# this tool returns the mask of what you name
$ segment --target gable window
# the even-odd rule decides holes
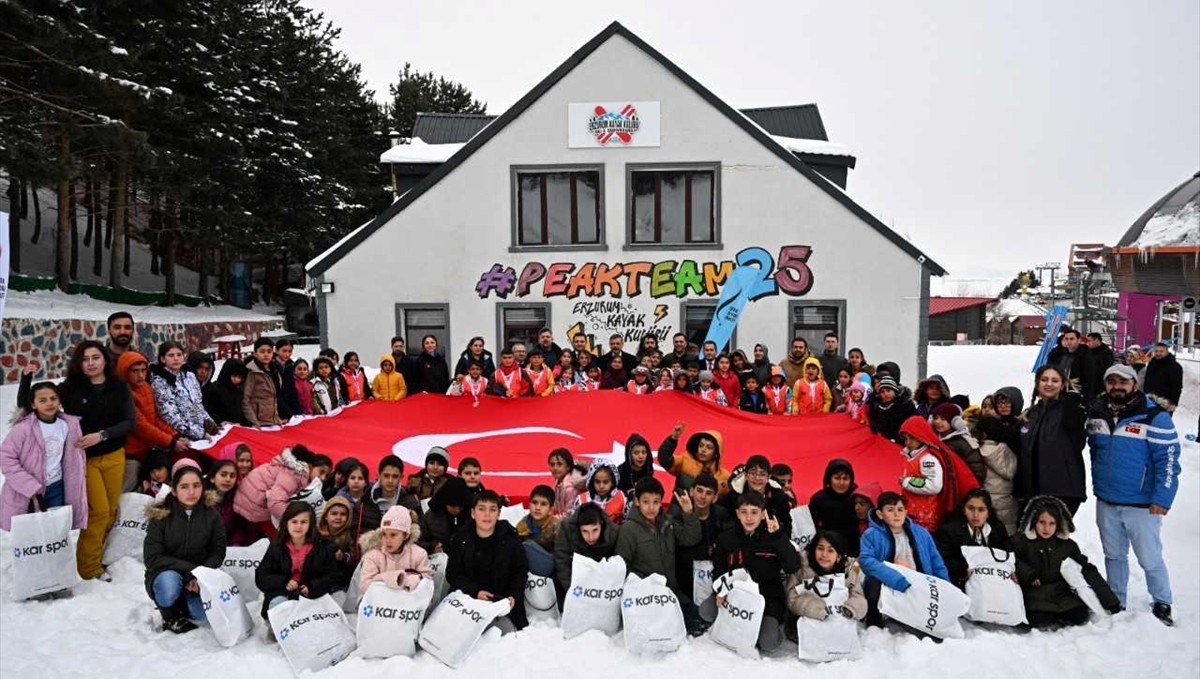
[[[845,320],[846,304],[845,300],[812,300],[810,301],[792,301],[789,305],[789,321],[790,333],[789,338],[802,337],[806,340],[812,352],[816,355],[822,350],[825,334],[829,332],[835,333],[841,340],[841,350],[844,354],[851,345],[845,342]]]
[[[719,179],[719,164],[656,167],[652,166],[630,166],[628,170],[628,198],[630,213],[629,245],[713,245],[719,243],[718,214]]]
[[[573,166],[541,168],[513,168],[514,204],[514,247],[593,246],[602,245],[602,193],[601,168],[597,166],[584,167]]]

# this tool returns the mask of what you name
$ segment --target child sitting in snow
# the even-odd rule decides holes
[[[1053,496],[1041,495],[1030,500],[1021,522],[1022,532],[1012,538],[1012,548],[1016,559],[1017,575],[1024,594],[1026,613],[1029,624],[1034,627],[1074,626],[1086,623],[1090,616],[1090,610],[1064,579],[1061,570],[1062,564],[1068,559],[1075,560],[1082,568],[1083,576],[1105,609],[1114,614],[1121,610],[1120,602],[1094,564],[1090,563],[1070,536],[1074,529],[1072,518],[1065,504]]]
[[[168,480],[171,462],[170,453],[161,449],[154,449],[148,453],[140,468],[140,477],[138,492],[156,498],[162,487]]]
[[[546,485],[536,485],[531,492],[529,502],[529,512],[516,524],[516,531],[523,543],[525,549],[529,572],[535,575],[545,577],[553,575],[554,561],[553,556],[554,546],[557,539],[561,520],[552,513],[552,508],[555,497],[554,490]]]
[[[338,589],[347,589],[359,560],[359,547],[356,541],[356,535],[351,524],[352,509],[349,500],[340,496],[335,496],[325,503],[318,525],[318,531],[321,536],[332,543],[336,549],[334,556],[338,571]]]
[[[945,449],[925,418],[915,415],[905,420],[900,430],[904,443],[902,452],[906,459],[899,483],[912,519],[931,533],[939,528],[944,517],[955,510],[966,492],[980,485],[970,474],[965,481],[960,479],[955,466],[954,453]]]
[[[887,564],[892,563],[949,581],[949,574],[931,534],[907,515],[905,497],[893,492],[884,492],[879,497],[877,506],[870,518],[871,525],[861,537],[859,562],[867,578],[864,584],[864,591],[869,605],[868,624],[879,625],[881,621],[878,605],[882,585],[900,592],[906,591],[912,585],[907,578]]]
[[[618,488],[619,474],[618,467],[607,460],[597,460],[591,464],[585,478],[587,491],[577,496],[575,505],[572,511],[576,511],[581,505],[591,502],[603,508],[610,519],[616,524],[623,523],[626,504],[626,497]]]
[[[800,555],[801,566],[799,571],[789,576],[787,584],[787,600],[789,612],[797,616],[818,620],[825,620],[831,615],[839,615],[854,620],[862,620],[867,614],[868,604],[862,589],[862,570],[855,558],[847,555],[840,535],[831,531],[819,530]],[[839,606],[828,606],[825,599],[831,593],[832,583],[821,582],[839,574],[843,574],[849,598]]]
[[[637,482],[644,478],[653,477],[653,462],[650,455],[650,443],[638,433],[632,433],[627,439],[624,450],[626,460],[617,467],[617,476],[616,487],[626,494],[627,499],[631,499],[633,489]]]
[[[824,475],[822,488],[810,497],[808,505],[812,519],[816,528],[837,533],[841,538],[844,547],[841,551],[848,556],[857,556],[859,552],[858,518],[855,512],[854,492],[856,488],[853,468],[846,459],[833,459],[827,465]]]
[[[336,549],[333,544],[319,535],[315,513],[311,504],[302,500],[289,503],[282,516],[279,531],[267,549],[255,573],[255,584],[263,594],[262,618],[266,620],[270,609],[286,601],[301,598],[317,599],[337,589],[340,579],[340,571],[335,559]],[[268,625],[268,642],[275,642],[274,630]]]
[[[363,553],[360,580],[360,595],[365,594],[373,582],[381,582],[391,589],[413,590],[425,579],[432,579],[433,573],[427,552],[417,544],[420,532],[420,527],[413,525],[411,510],[401,506],[393,506],[384,516],[380,528],[364,534],[358,542]]]

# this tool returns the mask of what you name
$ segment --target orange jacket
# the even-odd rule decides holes
[[[798,415],[814,413],[830,412],[832,401],[832,393],[822,374],[820,361],[813,356],[804,361],[805,370],[810,365],[815,365],[818,371],[816,382],[810,383],[803,377],[795,382],[792,388],[793,396],[793,411]]]
[[[117,358],[117,374],[130,388],[136,412],[134,428],[126,436],[125,451],[127,456],[142,461],[147,453],[154,447],[169,448],[179,436],[177,432],[159,416],[155,402],[153,391],[147,381],[136,387],[129,382],[128,371],[138,363],[149,364],[145,357],[134,351],[126,351]]]

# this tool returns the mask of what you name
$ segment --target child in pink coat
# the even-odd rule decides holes
[[[277,531],[271,519],[279,520],[287,507],[290,498],[306,487],[312,480],[324,478],[332,466],[332,462],[327,456],[314,453],[298,443],[276,456],[267,464],[254,468],[238,484],[234,501],[234,511],[249,521],[258,525],[268,537],[274,538]]]
[[[5,479],[0,495],[0,528],[10,532],[13,516],[69,505],[72,509],[72,528],[82,529],[88,526],[88,508],[86,488],[86,462],[83,450],[78,444],[82,436],[78,417],[61,413],[58,392],[51,382],[41,382],[30,387],[29,403],[23,405],[23,414],[0,445],[0,467]]]
[[[425,579],[432,579],[433,572],[426,550],[416,544],[421,530],[413,524],[411,510],[399,505],[391,508],[384,516],[380,528],[363,535],[359,543],[364,553],[361,561],[360,594],[365,594],[373,582],[381,582],[393,589],[413,590]]]

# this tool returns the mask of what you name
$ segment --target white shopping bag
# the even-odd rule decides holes
[[[73,507],[61,506],[42,512],[34,512],[13,516],[11,522],[11,545],[14,557],[12,563],[13,600],[21,600],[70,588],[82,581],[77,573],[76,550],[78,531],[72,531]]]
[[[885,585],[881,587],[879,609],[884,615],[921,632],[940,638],[964,638],[964,632],[959,619],[970,609],[970,600],[964,593],[945,580],[888,562],[887,567],[892,568],[904,575],[911,585],[905,592],[901,593]]]
[[[448,595],[434,610],[420,632],[419,643],[422,648],[451,668],[457,668],[465,661],[486,629],[495,619],[508,614],[511,610],[508,598],[490,602],[476,599],[456,590]]]
[[[804,505],[794,508],[790,512],[792,523],[792,530],[791,541],[798,552],[802,552],[816,534],[816,528],[808,506]]]
[[[527,511],[523,505],[518,504],[501,508],[500,513],[500,520],[506,521],[515,528],[521,519],[526,515]]]
[[[856,659],[861,656],[862,648],[861,641],[858,635],[858,625],[856,621],[845,617],[840,612],[832,613],[824,620],[816,620],[800,616],[797,622],[798,653],[799,659],[811,662],[829,662],[846,659]]]
[[[292,496],[288,499],[288,503],[299,501],[307,502],[312,506],[318,521],[320,520],[325,502],[323,491],[323,483],[322,479],[318,478],[312,480],[309,485]],[[279,520],[272,515],[272,521],[275,527],[279,528]]]
[[[559,616],[556,592],[553,577],[539,576],[528,573],[524,601],[527,619],[531,622],[538,620],[557,620]]]
[[[970,600],[970,607],[967,618],[977,622],[1013,626],[1027,622],[1022,591],[1019,585],[1012,577],[1016,570],[1014,554],[1003,550],[997,550],[983,546],[962,546],[961,550],[967,564],[968,577],[964,589]]]
[[[317,599],[301,598],[281,603],[268,611],[269,623],[284,654],[293,670],[297,675],[306,670],[315,671],[329,667],[341,661],[355,649],[356,643],[354,632],[347,625],[343,611],[330,595],[325,595]]]
[[[360,598],[362,594],[360,584],[363,562],[360,560],[353,573],[345,593],[345,598],[342,603],[342,608],[345,613],[353,613],[357,612]]]
[[[434,592],[430,606],[430,611],[442,601],[448,593],[448,584],[446,578],[446,574],[448,563],[448,555],[443,552],[435,553],[429,555],[429,560],[432,571],[434,586]]]
[[[120,495],[117,516],[106,539],[102,559],[103,565],[111,565],[123,557],[130,556],[142,562],[143,548],[149,521],[145,513],[147,508],[155,502],[155,498],[141,493],[125,493]]]
[[[656,573],[642,579],[631,572],[624,581],[621,608],[626,650],[635,655],[673,652],[683,644],[687,634],[681,607],[677,598],[667,585],[665,576]]]
[[[796,586],[796,590],[802,593],[811,592],[822,599],[828,615],[842,615],[842,608],[850,596],[844,573],[836,573],[830,575],[818,576],[805,580]]]
[[[1081,600],[1085,603],[1092,613],[1098,616],[1105,617],[1108,613],[1101,604],[1093,589],[1087,582],[1082,570],[1082,566],[1073,559],[1067,558],[1062,563],[1060,569],[1063,578]]]
[[[252,602],[261,598],[262,594],[255,583],[255,573],[269,545],[269,540],[264,537],[249,546],[241,547],[227,547],[223,564],[221,570],[232,576],[240,591],[243,601]]]
[[[692,603],[698,607],[704,602],[713,596],[713,584],[712,580],[713,564],[711,560],[694,560],[692,570],[693,575],[692,584]]]
[[[572,558],[572,573],[571,586],[565,597],[562,615],[563,638],[569,639],[592,629],[596,629],[608,635],[614,634],[619,630],[621,621],[621,599],[626,572],[626,564],[620,556],[614,556],[596,561],[580,554],[574,554]]]
[[[718,606],[717,617],[709,632],[713,641],[734,651],[744,658],[758,658],[756,647],[765,609],[765,599],[759,592],[758,585],[751,580],[744,570],[739,569],[731,574],[729,578],[723,578],[717,588],[719,596],[725,596],[725,606]]]
[[[225,647],[231,647],[252,634],[254,622],[245,604],[238,585],[232,576],[224,571],[201,566],[193,569],[192,574],[199,584],[201,601],[203,605],[207,621],[219,644]]]
[[[412,591],[389,587],[382,582],[375,582],[367,589],[358,608],[356,636],[359,656],[385,658],[401,655],[411,657],[416,654],[416,643],[425,614],[433,595],[434,586],[431,579],[422,579],[419,585]]]

